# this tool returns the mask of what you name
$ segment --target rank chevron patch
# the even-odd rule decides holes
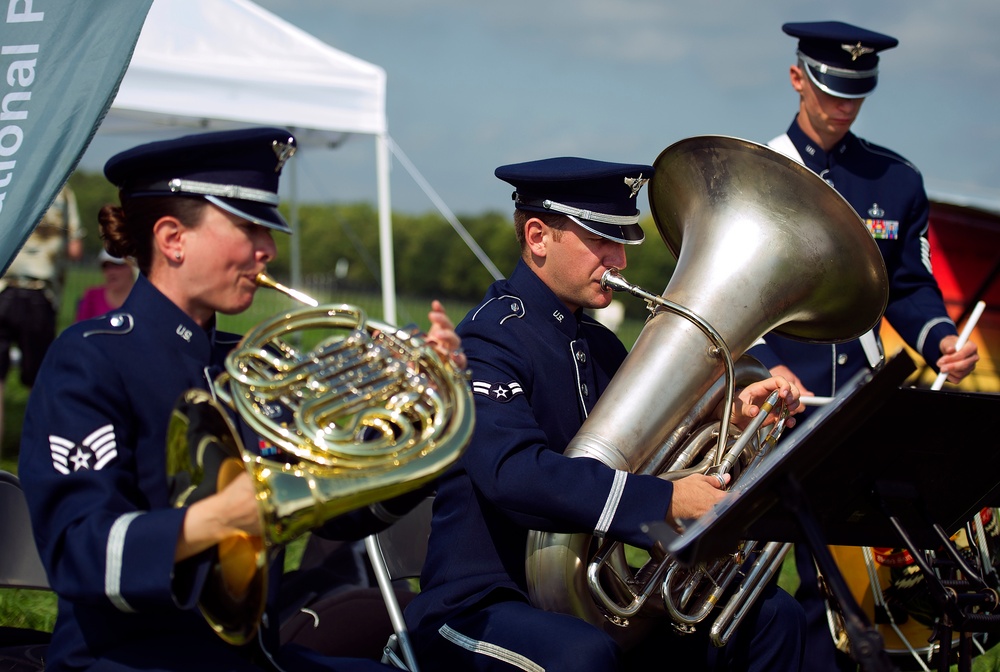
[[[67,474],[83,469],[100,470],[117,456],[117,445],[113,426],[109,424],[98,429],[89,435],[79,444],[59,436],[49,435],[50,451],[54,468],[60,473]]]
[[[502,403],[506,403],[512,400],[516,395],[524,393],[519,383],[512,381],[508,383],[499,383],[484,381],[472,381],[472,389],[475,394],[486,396],[494,400]]]

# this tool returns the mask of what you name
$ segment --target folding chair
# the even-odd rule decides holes
[[[34,542],[26,501],[17,476],[5,471],[0,471],[0,542],[0,581],[0,586],[22,588],[49,589],[48,581]]]
[[[19,480],[14,474],[0,470],[0,587],[7,588],[48,590],[50,587],[33,538],[27,506]],[[26,672],[44,669],[44,650],[50,638],[50,633],[24,628],[3,625],[0,629],[0,669],[12,672]]]
[[[418,667],[413,653],[403,615],[392,588],[392,581],[419,577],[426,554],[432,513],[432,497],[425,500],[404,517],[382,532],[368,537],[365,542],[395,633],[391,635],[384,651],[382,662],[410,672],[418,672]]]

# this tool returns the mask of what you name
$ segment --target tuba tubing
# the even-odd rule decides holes
[[[188,505],[219,490],[244,470],[249,473],[257,493],[262,538],[240,535],[221,542],[198,604],[203,616],[222,639],[239,646],[254,637],[267,600],[267,567],[277,549],[337,516],[415,490],[439,476],[459,458],[470,438],[474,423],[473,401],[466,374],[440,355],[418,334],[367,319],[363,309],[347,305],[324,305],[261,274],[256,281],[308,305],[268,318],[251,329],[225,359],[225,371],[213,381],[212,390],[190,389],[177,401],[168,427],[167,460],[175,507]],[[246,450],[228,413],[229,408],[270,447],[260,453]],[[316,336],[318,343],[307,350],[292,341],[305,336]]]

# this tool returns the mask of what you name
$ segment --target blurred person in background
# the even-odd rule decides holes
[[[86,288],[78,303],[75,321],[79,321],[102,316],[116,309],[121,307],[131,290],[135,280],[135,270],[132,264],[128,259],[111,255],[106,250],[102,250],[97,258],[105,279],[103,284]]]
[[[74,193],[68,186],[63,186],[0,280],[0,440],[3,435],[3,402],[6,378],[12,363],[18,363],[21,383],[28,389],[32,388],[43,358],[56,335],[58,311],[64,285],[67,260],[81,259],[83,250],[81,222]]]

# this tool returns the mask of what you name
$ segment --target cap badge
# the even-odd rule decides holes
[[[294,154],[296,150],[294,139],[290,137],[288,142],[273,141],[272,147],[277,159],[277,164],[274,172],[279,173],[283,166]]]
[[[641,174],[636,178],[632,178],[628,177],[624,178],[624,182],[631,190],[629,198],[635,197],[645,183],[649,181],[649,178],[642,178]]]
[[[842,44],[841,48],[851,54],[851,60],[855,61],[860,57],[875,52],[875,49],[862,46],[860,40],[856,45]]]

